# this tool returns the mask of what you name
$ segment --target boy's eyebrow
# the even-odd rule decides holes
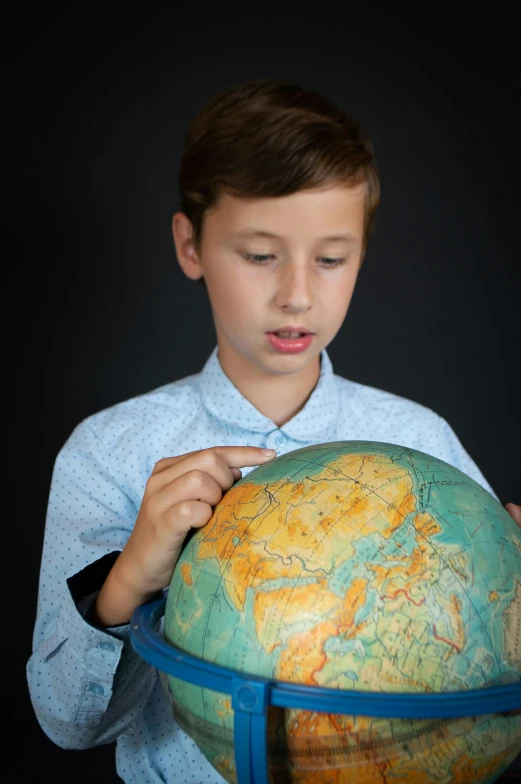
[[[233,237],[258,237],[281,240],[283,237],[268,231],[248,227],[248,228],[234,234]],[[356,241],[356,237],[349,233],[342,235],[338,235],[326,236],[320,239],[329,242],[338,242],[343,241],[352,242]]]

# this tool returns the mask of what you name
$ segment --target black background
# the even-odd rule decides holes
[[[77,752],[60,750],[47,739],[34,718],[26,687],[25,666],[30,651],[46,505],[54,458],[75,425],[88,414],[201,369],[216,341],[205,291],[183,277],[176,260],[170,232],[171,215],[178,208],[177,173],[184,135],[192,116],[215,92],[247,79],[266,77],[289,79],[321,91],[363,122],[374,144],[382,179],[382,203],[346,323],[328,349],[337,374],[414,399],[445,417],[503,502],[521,502],[520,413],[521,280],[518,254],[520,157],[517,41],[507,32],[496,33],[485,25],[433,30],[423,19],[374,29],[366,22],[355,30],[350,15],[219,13],[198,8],[155,12],[56,6],[12,17],[3,30],[3,157],[4,405],[8,471],[4,491],[3,707],[9,726],[5,774],[13,783],[34,777],[44,781],[114,781],[113,747]]]

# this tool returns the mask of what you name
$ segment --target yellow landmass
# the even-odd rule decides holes
[[[216,715],[225,720],[233,714],[231,703],[231,697],[227,696],[226,697],[222,696],[219,700],[215,710]]]
[[[452,782],[455,784],[473,784],[476,782],[488,781],[505,763],[505,758],[508,751],[503,751],[485,762],[481,760],[475,761],[466,754],[463,754],[454,766],[452,770]]]
[[[411,476],[389,460],[377,461],[371,456],[361,454],[341,457],[328,468],[327,478],[306,479],[296,484],[282,480],[263,487],[247,482],[231,489],[216,507],[197,548],[197,560],[215,559],[225,579],[225,587],[231,600],[239,611],[243,610],[247,587],[254,588],[272,579],[316,576],[320,567],[326,577],[338,562],[353,555],[356,540],[377,533],[388,539],[395,534],[415,505]],[[426,528],[433,524],[419,517],[419,525]]]
[[[427,538],[432,536],[441,532],[441,527],[437,521],[429,514],[424,512],[415,515],[413,519],[413,524],[419,534]]]
[[[471,576],[468,571],[468,564],[465,555],[460,551],[458,552],[449,554],[448,559],[448,563],[452,571],[466,584],[470,582]]]
[[[279,659],[276,676],[284,680],[317,685],[316,675],[327,658],[323,650],[326,639],[347,633],[353,625],[356,612],[364,604],[367,580],[360,578],[353,580],[342,599],[329,589],[325,580],[300,586],[269,591],[257,591],[254,600],[254,614],[257,638],[268,653],[281,644],[281,633],[287,626],[296,622],[303,627],[303,631],[294,633],[289,636]]]
[[[457,652],[461,652],[465,643],[465,633],[463,621],[461,614],[462,604],[461,600],[452,592],[447,600],[444,600],[443,596],[438,596],[438,603],[443,606],[447,619],[433,624],[433,630],[435,638],[445,643],[447,647],[443,657],[447,658]]]
[[[180,570],[181,576],[186,586],[193,586],[192,572],[192,568],[190,564],[184,561],[180,566]]]
[[[515,667],[521,671],[521,582],[516,579],[516,584],[515,595],[508,607],[505,610],[503,614],[504,624],[504,638],[503,642],[504,656],[509,665]]]
[[[439,572],[439,561],[432,548],[420,543],[413,550],[411,554],[394,558],[395,565],[391,566],[380,564],[367,563],[366,567],[374,573],[377,589],[381,592],[382,598],[390,600],[396,599],[401,592],[411,604],[418,606],[424,603],[429,580]]]

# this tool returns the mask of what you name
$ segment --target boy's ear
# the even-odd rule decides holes
[[[173,215],[172,222],[172,230],[176,253],[178,261],[182,269],[186,276],[193,280],[197,280],[203,276],[203,271],[200,265],[193,241],[193,227],[191,222],[187,216],[182,212],[178,212]]]

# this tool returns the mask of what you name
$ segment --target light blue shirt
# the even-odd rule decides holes
[[[249,445],[275,448],[279,455],[310,444],[342,440],[380,441],[406,446],[431,454],[462,470],[497,497],[446,421],[428,408],[401,397],[336,376],[326,351],[322,351],[320,380],[303,409],[280,429],[246,400],[222,371],[215,348],[202,371],[111,407],[85,419],[75,429],[57,456],[52,477],[43,549],[33,652],[26,669],[33,707],[43,729],[52,741],[67,749],[82,749],[117,740],[116,761],[118,775],[126,782],[145,784],[164,782],[223,784],[224,780],[173,720],[156,671],[137,656],[130,645],[128,625],[101,631],[84,621],[84,611],[104,580],[90,587],[87,597],[71,595],[71,586],[90,571],[81,572],[109,553],[122,550],[135,522],[148,477],[158,459],[218,445]]]

